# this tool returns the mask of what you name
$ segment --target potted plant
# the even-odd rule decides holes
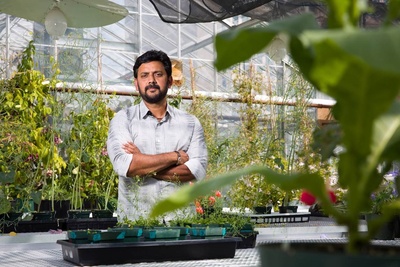
[[[158,203],[151,212],[154,216],[175,208],[183,206],[190,200],[208,192],[213,188],[218,188],[233,182],[235,178],[254,173],[260,173],[270,182],[278,185],[285,190],[305,189],[316,197],[327,214],[336,219],[337,223],[347,227],[348,240],[345,244],[347,253],[355,254],[368,248],[370,239],[375,235],[381,225],[400,212],[400,203],[397,199],[383,206],[381,215],[368,225],[368,233],[364,234],[358,231],[360,214],[371,207],[370,196],[379,186],[387,169],[379,171],[378,166],[385,162],[387,167],[400,158],[400,107],[398,99],[400,84],[400,28],[392,24],[399,14],[398,1],[389,1],[386,22],[381,28],[367,30],[358,28],[360,16],[367,11],[368,1],[340,0],[342,1],[325,1],[329,11],[328,29],[320,29],[312,14],[305,14],[270,23],[267,27],[259,28],[238,29],[219,34],[216,39],[217,58],[215,64],[219,71],[247,59],[265,48],[278,33],[288,34],[290,52],[300,71],[318,90],[334,98],[336,103],[332,111],[342,133],[340,144],[343,149],[338,156],[338,177],[340,186],[346,191],[346,210],[338,210],[330,199],[324,179],[317,173],[310,172],[304,173],[279,174],[264,166],[252,166],[233,173],[229,173],[200,182],[190,187],[184,187],[174,195]],[[334,140],[328,139],[327,144],[335,147]],[[326,261],[329,256],[322,256],[320,261]],[[338,248],[344,245],[340,244],[331,248]],[[365,257],[359,261],[367,261]],[[285,255],[279,254],[282,259]]]
[[[384,179],[381,184],[371,195],[371,199],[372,203],[370,213],[375,214],[382,214],[383,207],[398,198],[398,191],[394,180],[388,180]]]
[[[107,106],[108,100],[100,94],[93,96],[88,96],[81,93],[69,95],[67,100],[78,105],[74,110],[66,114],[63,120],[71,122],[70,129],[70,133],[66,134],[64,139],[63,146],[67,160],[67,166],[62,174],[65,185],[72,192],[71,203],[72,209],[107,209],[111,208],[110,204],[116,196],[116,185],[117,177],[113,170],[108,158],[105,146],[105,142],[108,132],[108,126],[110,119],[113,115],[113,111]]]
[[[308,103],[313,93],[313,87],[301,76],[294,72],[285,71],[285,76],[289,79],[284,89],[277,83],[276,90],[272,90],[272,85],[268,84],[270,79],[263,74],[272,70],[256,67],[250,63],[248,69],[244,70],[234,69],[234,87],[243,102],[238,112],[241,119],[238,135],[222,141],[216,150],[219,156],[216,161],[221,163],[221,157],[225,166],[225,170],[239,169],[249,165],[263,165],[283,174],[310,168],[317,169],[327,177],[330,173],[329,164],[321,164],[318,157],[309,149],[312,138],[312,133],[315,126],[314,117],[309,111]],[[280,188],[264,179],[261,174],[250,174],[242,177],[228,190],[227,195],[235,207],[248,208],[261,213],[269,213],[272,205],[275,212],[284,207],[290,200],[295,199],[299,193],[292,190],[289,194],[285,192]],[[289,101],[295,100],[297,104],[289,107],[268,105],[268,112],[263,111],[264,106],[259,105],[255,99],[256,93],[265,92],[270,99],[277,98]],[[214,164],[213,146],[210,147],[210,166]],[[286,129],[290,134],[290,142],[286,142],[283,133]],[[215,176],[214,168],[210,167],[209,172],[210,176]],[[215,140],[207,140],[207,142],[212,144]],[[218,136],[213,137],[218,140]]]
[[[59,151],[59,129],[53,120],[58,114],[58,104],[54,95],[51,90],[57,83],[56,77],[58,73],[56,69],[54,75],[48,79],[40,72],[34,69],[34,62],[35,48],[32,40],[22,54],[21,61],[18,65],[18,70],[12,78],[1,81],[0,99],[1,103],[0,108],[1,119],[0,123],[0,159],[2,163],[0,167],[0,176],[6,178],[7,182],[0,185],[5,195],[6,199],[12,202],[12,211],[17,212],[31,213],[36,212],[34,204],[39,204],[46,192],[54,192],[57,178],[66,164]],[[31,218],[34,216],[26,216],[23,218]]]
[[[205,196],[201,196],[195,199],[195,214],[180,213],[176,213],[174,219],[168,223],[172,226],[189,227],[189,233],[192,238],[203,238],[209,236],[213,238],[222,236],[240,238],[240,240],[237,245],[237,248],[251,248],[255,246],[256,240],[258,233],[254,228],[254,224],[249,216],[243,215],[243,209],[239,209],[239,211],[231,212],[224,210],[225,203],[224,198],[220,190],[216,190]]]
[[[278,207],[279,209],[279,213],[297,213],[298,205],[296,205],[297,201],[296,200],[292,200],[295,193],[293,191],[289,191],[288,193],[287,191],[282,201],[282,204]]]
[[[79,226],[93,228],[104,229],[115,225],[118,220],[112,216],[116,207],[117,187],[117,176],[113,169],[108,157],[105,145],[106,138],[108,133],[109,120],[113,116],[113,112],[107,105],[109,100],[102,94],[89,95],[77,92],[68,94],[64,93],[62,97],[65,102],[70,103],[76,108],[65,112],[63,120],[70,130],[64,133],[62,145],[67,164],[66,168],[62,172],[60,181],[61,187],[67,189],[70,193],[70,199],[71,207],[68,213],[67,228],[74,229]]]
[[[383,207],[398,198],[398,191],[395,184],[395,180],[388,180],[384,179],[379,187],[376,191],[371,194],[371,199],[372,203],[371,210],[364,215],[367,222],[372,221],[380,216],[382,212]],[[372,238],[382,240],[393,240],[395,237],[395,232],[397,227],[398,219],[397,215],[390,220],[382,225],[375,236]]]
[[[38,71],[34,70],[34,62],[35,48],[32,40],[23,52],[21,62],[15,75],[10,80],[1,80],[0,101],[1,126],[0,131],[0,161],[5,164],[0,165],[0,180],[6,179],[6,183],[0,182],[0,188],[4,193],[7,200],[13,203],[12,210],[23,212],[53,212],[70,206],[74,209],[83,209],[85,203],[89,203],[89,210],[109,210],[108,215],[112,214],[116,204],[117,186],[117,176],[113,170],[105,148],[105,142],[108,130],[109,121],[114,112],[107,106],[108,98],[101,94],[87,96],[87,94],[58,91],[54,90],[58,82],[56,78],[59,71],[54,64],[54,75],[48,78]],[[56,218],[67,218],[67,211],[55,213]],[[94,215],[98,217],[103,215]]]

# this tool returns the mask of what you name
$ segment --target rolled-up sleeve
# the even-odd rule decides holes
[[[107,143],[107,151],[115,172],[120,176],[127,176],[128,169],[132,160],[132,154],[128,154],[122,149],[122,145],[133,140],[132,139],[129,130],[129,124],[126,111],[121,109],[113,118],[110,123],[108,134]]]
[[[204,131],[201,124],[198,119],[194,117],[195,122],[195,126],[193,130],[193,135],[187,152],[189,156],[189,160],[185,164],[189,169],[194,176],[195,176],[196,180],[201,180],[206,177],[206,172],[208,160],[208,154],[204,135]]]

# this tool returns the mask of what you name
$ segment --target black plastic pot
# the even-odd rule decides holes
[[[51,200],[42,200],[39,205],[35,204],[35,210],[42,212],[47,211],[54,211],[55,213],[55,218],[66,218],[68,217],[68,213],[67,213],[70,208],[70,201],[68,200],[54,200],[54,210],[53,208],[53,204]]]
[[[396,217],[390,221],[383,224],[380,228],[376,235],[375,234],[374,239],[379,240],[395,240],[396,230],[397,217]],[[365,218],[367,222],[372,219],[380,215],[376,214],[365,214]]]
[[[90,218],[91,210],[68,210],[68,219],[85,219]]]
[[[242,239],[237,243],[237,249],[244,249],[253,248],[256,246],[256,242],[257,236],[259,233],[258,231],[254,231],[250,232],[241,232],[239,237]]]
[[[256,214],[271,214],[272,208],[271,206],[256,206],[252,208]]]
[[[113,212],[109,210],[103,210],[97,209],[99,210],[92,210],[92,217],[95,218],[112,218],[113,216]]]
[[[49,211],[45,211],[43,212],[36,212],[32,213],[33,217],[32,221],[53,221],[55,218],[55,212]]]
[[[279,213],[297,213],[298,206],[279,206]]]

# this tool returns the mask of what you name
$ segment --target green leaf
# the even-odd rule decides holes
[[[31,193],[30,191],[30,196],[34,203],[39,204],[40,204],[42,196],[42,192],[40,191],[32,191]]]
[[[400,0],[392,0],[388,2],[388,8],[387,17],[384,24],[389,25],[395,20],[399,18],[400,18]]]
[[[371,145],[371,155],[369,159],[372,166],[377,164],[382,159],[389,161],[389,162],[400,158],[400,103],[396,102],[392,105],[391,109],[377,120],[374,125],[374,132],[373,139]]]
[[[223,70],[235,64],[249,59],[253,55],[263,50],[273,39],[278,33],[283,32],[295,36],[307,29],[317,29],[318,26],[312,14],[303,14],[302,15],[290,17],[284,20],[273,22],[266,27],[260,27],[232,30],[224,32],[217,35],[215,41],[215,45],[217,53],[217,57],[215,61],[215,65],[218,70]]]
[[[356,0],[358,1],[350,0],[326,0],[328,7],[329,14],[328,15],[328,24],[329,28],[346,28],[356,26],[358,25],[360,18],[360,14],[366,12],[368,7],[367,0]]]
[[[12,170],[9,172],[0,172],[0,184],[4,184],[3,185],[8,183],[12,183],[14,182],[15,172],[16,171]]]
[[[367,159],[370,157],[371,149],[370,143],[373,135],[374,120],[386,112],[392,103],[400,88],[400,54],[397,49],[400,45],[400,29],[392,27],[375,30],[338,30],[310,31],[305,32],[298,38],[296,48],[291,50],[293,57],[298,64],[303,74],[321,91],[333,97],[336,101],[333,111],[334,116],[340,123],[343,134],[343,143],[346,150],[340,157],[339,172],[339,181],[343,187],[353,187],[353,196],[362,193],[365,197],[371,190],[373,186],[367,184],[375,173],[376,166],[368,165]],[[362,197],[355,200],[355,206],[361,205]],[[379,47],[386,47],[380,50]],[[375,159],[375,163],[380,159]]]
[[[209,194],[216,188],[221,188],[233,184],[236,180],[245,175],[256,174],[260,174],[265,179],[272,184],[276,184],[284,190],[289,191],[295,189],[305,188],[311,192],[325,203],[329,202],[326,192],[324,179],[316,174],[300,174],[286,175],[275,172],[264,166],[251,166],[238,171],[225,174],[209,179],[198,182],[192,185],[188,185],[182,186],[179,190],[168,197],[160,201],[153,206],[150,216],[152,217],[156,217],[173,210],[185,207],[199,197]]]
[[[7,198],[3,191],[0,191],[0,214],[7,213],[11,208],[11,204],[9,200]]]

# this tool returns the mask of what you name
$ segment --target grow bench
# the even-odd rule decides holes
[[[268,223],[266,224],[283,223],[294,223],[305,222],[309,222],[310,218],[310,212],[301,212],[297,213],[282,213],[260,214],[244,214],[244,216],[250,217],[252,222],[261,224]]]

